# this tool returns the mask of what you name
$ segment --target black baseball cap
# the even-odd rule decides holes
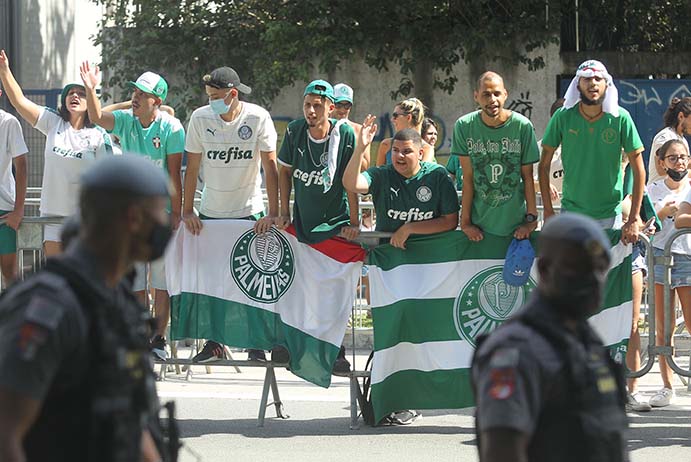
[[[246,85],[242,84],[236,71],[229,67],[222,67],[214,70],[209,74],[204,75],[202,79],[204,85],[207,85],[212,87],[221,89],[226,88],[235,88],[239,91],[246,94],[250,94],[252,90]]]

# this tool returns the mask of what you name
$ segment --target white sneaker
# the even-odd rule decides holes
[[[650,398],[649,403],[652,407],[664,407],[670,404],[672,399],[675,395],[674,391],[668,388],[664,388],[656,392],[654,396]]]
[[[642,395],[638,392],[632,394],[628,393],[627,396],[626,411],[642,412],[648,412],[652,409],[649,403],[644,401]]]

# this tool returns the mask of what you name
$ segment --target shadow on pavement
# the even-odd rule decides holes
[[[631,428],[630,426],[627,436],[629,441],[628,446],[631,451],[642,448],[674,446],[691,447],[691,414],[688,410],[654,409],[653,411],[646,413],[629,414]]]
[[[474,433],[474,428],[463,428],[454,426],[426,424],[424,415],[432,416],[432,411],[423,411],[423,419],[406,426],[388,426],[370,427],[359,421],[360,428],[356,430],[349,430],[350,417],[341,417],[310,419],[282,419],[267,416],[264,428],[257,427],[257,419],[235,419],[221,420],[199,419],[179,419],[181,438],[191,438],[217,434],[241,435],[250,438],[286,438],[300,436],[356,436],[361,435],[424,434],[470,435]]]

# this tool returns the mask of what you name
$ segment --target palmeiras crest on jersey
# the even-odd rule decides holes
[[[246,125],[242,125],[238,130],[238,134],[239,138],[243,140],[247,140],[251,138],[253,134],[253,131],[250,126]]]
[[[417,199],[421,202],[428,202],[432,197],[432,192],[430,188],[428,186],[422,185],[417,189],[416,194]]]
[[[269,231],[258,236],[252,229],[241,235],[232,250],[230,258],[230,271],[233,279],[242,292],[252,300],[263,303],[273,303],[279,300],[292,284],[295,275],[294,256],[290,243],[280,232],[273,228]]]
[[[502,275],[503,266],[493,266],[478,273],[463,287],[455,301],[453,313],[455,326],[458,334],[473,346],[478,335],[491,332],[508,318],[519,310],[526,300],[529,294],[535,287],[535,282],[531,277],[524,286],[517,287],[506,284]]]

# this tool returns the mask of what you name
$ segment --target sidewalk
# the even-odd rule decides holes
[[[473,409],[453,410],[424,410],[422,419],[407,427],[368,427],[361,423],[359,430],[349,430],[349,382],[347,378],[333,377],[331,388],[325,389],[309,384],[283,369],[276,369],[278,386],[285,410],[290,417],[286,420],[276,419],[273,406],[267,409],[265,427],[259,429],[256,422],[265,369],[245,367],[239,375],[232,368],[211,366],[211,374],[206,374],[204,366],[194,366],[192,381],[186,381],[184,375],[169,374],[166,381],[157,383],[162,401],[176,400],[183,438],[186,445],[201,456],[201,461],[232,460],[314,460],[334,462],[381,456],[398,460],[470,460],[478,460],[475,444]],[[663,459],[671,462],[691,460],[691,395],[679,380],[675,378],[677,396],[672,405],[645,413],[631,413],[630,448],[633,462],[658,462]],[[639,390],[649,397],[661,386],[656,364],[652,371],[639,380]],[[361,370],[364,366],[369,352],[363,350],[356,353],[356,367]],[[186,451],[179,460],[185,462],[198,460]],[[688,356],[676,358],[681,367],[688,368]],[[246,359],[246,353],[233,353],[234,359]],[[188,352],[181,348],[180,357],[187,357]],[[352,352],[347,357],[352,363]]]

